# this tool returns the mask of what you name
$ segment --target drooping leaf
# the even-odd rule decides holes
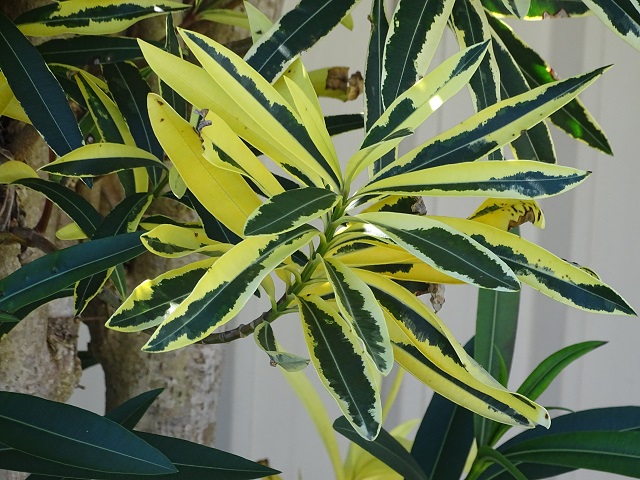
[[[175,306],[179,305],[191,292],[209,268],[217,261],[216,257],[190,263],[182,267],[170,270],[153,279],[146,280],[136,287],[131,294],[114,313],[106,323],[106,327],[120,331],[139,331],[159,325],[165,319]]]
[[[398,4],[391,20],[386,40],[383,59],[382,88],[383,103],[387,108],[397,98],[420,78],[424,76],[440,40],[454,4],[454,0],[401,0]]]
[[[522,131],[529,128],[571,100],[601,75],[607,68],[601,68],[589,73],[537,88],[527,93],[502,101],[495,105],[480,112],[401,157],[379,173],[374,180],[378,180],[402,173],[443,165],[477,160],[509,142]]]
[[[203,229],[199,227],[184,227],[179,225],[161,224],[142,235],[141,239],[143,243],[148,250],[156,255],[168,258],[178,258],[193,253],[202,252],[206,252],[211,254],[215,252],[226,252],[231,245],[218,242],[207,237],[204,233]]]
[[[294,252],[309,242],[317,234],[317,230],[307,226],[275,236],[249,237],[225,253],[205,274],[187,298],[166,318],[142,349],[153,352],[169,351],[195,342],[205,337],[230,320],[237,314],[251,297],[264,277]]]
[[[51,36],[66,33],[101,35],[117,33],[126,29],[141,19],[185,9],[189,7],[178,2],[150,0],[128,0],[120,2],[114,2],[110,0],[93,0],[89,6],[84,0],[67,0],[45,5],[28,11],[16,18],[15,22],[25,35],[36,36]]]
[[[575,187],[585,180],[591,172],[573,168],[527,160],[516,160],[512,161],[476,162],[456,163],[401,173],[370,182],[357,192],[358,196],[385,195],[473,196],[500,197],[519,199],[540,198],[556,195]]]
[[[181,117],[188,120],[189,116],[188,117],[189,108],[185,99],[181,96],[161,79],[159,79],[159,84],[161,95],[176,112],[178,112]],[[166,32],[164,48],[166,51],[181,59],[182,57],[182,52],[174,25],[173,19],[173,15],[167,15],[166,20]]]
[[[163,454],[140,439],[126,429],[111,421],[90,412],[71,406],[22,394],[7,392],[0,392],[0,442],[28,454],[65,465],[109,473],[157,475],[176,472],[176,468]]]
[[[45,62],[70,65],[81,67],[88,65],[99,65],[136,60],[142,58],[142,53],[135,38],[114,36],[102,36],[85,35],[62,39],[54,39],[43,43],[36,47],[42,56]]]
[[[449,217],[434,217],[468,235],[499,256],[513,271],[520,281],[529,285],[555,300],[577,308],[600,313],[635,315],[634,311],[624,299],[610,287],[586,271],[561,259],[544,249],[518,236],[477,222]]]
[[[151,94],[148,106],[152,126],[164,149],[192,193],[212,214],[237,235],[242,235],[245,220],[261,203],[257,197],[240,175],[215,167],[203,157],[201,140],[190,124],[179,115],[159,96]]]
[[[465,282],[488,288],[505,291],[519,290],[519,283],[507,265],[472,239],[438,221],[433,221],[423,216],[385,212],[360,213],[357,217],[357,221],[366,222],[380,229],[380,233],[388,236],[397,244],[424,262],[449,275]]]
[[[377,437],[381,427],[381,405],[380,394],[370,367],[364,359],[364,352],[358,343],[357,338],[344,319],[323,300],[319,296],[297,297],[304,332],[311,360],[323,384],[336,401],[350,423],[360,436],[370,441]]]
[[[384,375],[388,374],[393,366],[393,354],[386,323],[382,310],[368,286],[344,264],[335,258],[325,258],[323,260],[328,279],[336,296],[337,304],[344,318],[350,322],[365,347],[365,349],[374,362],[378,371]]]
[[[545,220],[544,215],[539,205],[534,200],[527,200],[501,199],[489,198],[482,203],[468,219],[488,225],[506,231],[528,222],[541,229],[545,227]]]
[[[332,30],[358,2],[358,0],[326,0],[319,2],[312,0],[301,0],[297,6],[288,12],[269,29],[251,48],[245,57],[246,61],[250,65],[269,82],[275,80],[284,70],[289,62],[297,55],[310,47]]]
[[[266,352],[269,357],[271,365],[280,367],[287,372],[297,372],[303,370],[309,364],[310,360],[284,351],[280,347],[277,342],[271,325],[267,322],[262,322],[254,331],[254,338],[259,346]]]
[[[611,30],[635,49],[640,51],[640,10],[637,4],[632,0],[583,0],[584,4]]]
[[[8,84],[36,129],[42,135],[49,146],[57,155],[63,155],[83,145],[83,139],[74,115],[63,91],[37,50],[5,15],[0,14],[0,69],[6,77]]]
[[[382,86],[383,66],[382,62],[389,25],[389,21],[387,15],[384,1],[380,0],[374,0],[372,3],[371,12],[369,18],[372,24],[367,53],[366,69],[364,77],[365,87],[365,132],[368,132],[372,126],[384,112],[385,108],[382,96]],[[376,172],[381,169],[377,168]]]
[[[557,80],[555,72],[539,55],[517,36],[508,25],[493,17],[489,17],[489,22],[495,35],[497,35],[516,62],[530,87],[534,88]],[[549,116],[549,120],[556,126],[571,136],[587,144],[592,147],[610,155],[612,151],[608,139],[596,121],[589,113],[579,98],[575,98],[558,110]],[[582,2],[574,2],[582,5]]]
[[[59,175],[75,177],[94,177],[106,175],[128,169],[141,167],[166,168],[153,154],[136,147],[115,143],[94,143],[79,148],[40,168],[40,170]]]
[[[291,230],[319,217],[330,210],[339,202],[341,197],[327,189],[310,187],[287,191],[276,195],[260,206],[248,217],[244,229],[244,235],[248,236],[259,235],[272,235]]]
[[[143,253],[145,249],[141,242],[139,233],[130,233],[79,244],[66,248],[37,259],[18,270],[0,281],[0,309],[10,313],[48,296],[88,276],[129,260]]]
[[[406,480],[427,480],[427,477],[416,461],[402,445],[388,432],[382,428],[377,438],[373,441],[369,441],[362,438],[354,429],[345,417],[340,417],[334,422],[333,427],[336,431],[368,452],[378,460],[384,463],[401,475]]]

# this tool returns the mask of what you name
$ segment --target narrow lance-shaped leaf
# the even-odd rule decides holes
[[[246,61],[261,75],[269,82],[274,81],[284,70],[289,62],[297,55],[310,47],[332,30],[358,2],[358,0],[326,0],[319,2],[312,0],[301,0],[299,4],[287,13],[266,32],[251,48],[245,57]]]
[[[63,91],[39,53],[7,17],[0,13],[0,69],[5,76],[11,89],[18,99],[34,126],[43,137],[51,149],[58,155],[63,155],[83,145],[84,142],[74,115]]]
[[[576,18],[592,14],[587,6],[581,1],[577,2],[572,0],[531,0],[529,10],[524,17],[525,20],[543,20],[549,18]],[[482,0],[482,4],[487,11],[500,17],[508,17],[515,15],[504,6],[503,0]]]
[[[163,454],[140,439],[126,429],[111,421],[90,412],[74,407],[22,394],[7,392],[0,392],[0,433],[0,442],[29,454],[66,465],[111,473],[132,474],[168,474],[176,472],[176,468]],[[80,430],[76,425],[85,425]]]
[[[516,35],[507,24],[489,15],[489,22],[495,35],[498,36],[517,63],[528,84],[532,88],[557,81],[556,73],[541,57]],[[612,154],[611,147],[606,136],[596,121],[589,113],[579,99],[575,98],[560,109],[549,116],[549,120],[556,126],[573,137],[586,143],[590,146],[608,154]]]
[[[298,229],[275,236],[249,237],[224,254],[207,272],[198,283],[192,292],[163,322],[143,348],[145,351],[158,352],[173,350],[193,343],[205,337],[230,320],[238,313],[251,297],[263,278],[294,252],[309,242],[317,234],[317,230],[310,227],[299,227]]]
[[[269,323],[265,321],[258,326],[254,332],[254,338],[256,342],[267,354],[270,360],[271,366],[278,366],[287,372],[297,372],[303,370],[309,364],[310,360],[287,352],[282,351],[275,338],[273,329]]]
[[[228,113],[236,117],[236,122],[246,122],[244,127],[235,132],[240,136],[251,134],[270,140],[268,144],[255,144],[250,137],[245,138],[256,147],[276,160],[271,154],[274,150],[284,163],[299,170],[309,179],[318,175],[324,182],[315,181],[316,186],[323,186],[325,181],[337,189],[342,181],[315,145],[301,121],[284,99],[269,83],[239,57],[221,45],[205,36],[185,30],[179,30],[182,38],[221,90],[218,101]],[[235,131],[234,124],[223,117]],[[222,116],[223,112],[216,109],[216,113]],[[234,92],[233,97],[227,92]]]
[[[453,277],[478,286],[505,291],[519,290],[519,284],[514,275],[504,262],[473,240],[441,222],[431,220],[426,217],[386,212],[360,213],[354,220],[369,223],[380,229],[379,233],[389,236],[393,241],[424,262]],[[371,229],[371,234],[376,234],[375,229]]]
[[[146,280],[136,287],[131,294],[113,314],[105,325],[114,330],[131,332],[138,331],[157,326],[166,318],[173,308],[181,303],[191,292],[209,268],[216,262],[219,258],[208,258],[167,272],[153,279]]]
[[[344,318],[350,321],[355,331],[365,347],[366,351],[373,360],[379,372],[386,376],[393,366],[393,354],[386,323],[382,310],[370,289],[351,269],[335,258],[325,258],[323,260],[328,279],[336,296],[337,304]]]
[[[382,428],[379,435],[373,442],[363,439],[352,427],[345,417],[340,417],[334,422],[333,426],[334,430],[356,444],[401,475],[406,480],[427,480],[427,477],[415,460],[399,442],[388,432]]]
[[[372,126],[384,112],[385,108],[382,96],[382,86],[383,66],[382,62],[389,25],[384,0],[373,0],[369,19],[372,25],[367,56],[367,60],[364,78],[365,86],[365,132],[369,132]]]
[[[216,251],[223,252],[229,249],[231,245],[218,242],[207,237],[202,228],[197,227],[193,228],[176,225],[166,224],[162,224],[143,234],[141,238],[143,243],[148,250],[156,255],[168,258],[178,258],[192,253],[203,252],[211,253]]]
[[[130,233],[79,244],[50,254],[33,261],[0,281],[0,309],[11,313],[39,299],[48,297],[53,293],[75,283],[81,279],[136,257],[145,251],[144,247],[139,240],[140,233]]]
[[[350,158],[347,167],[347,178],[352,179],[365,167],[377,158],[396,147],[404,137],[411,134],[434,112],[445,102],[464,87],[482,59],[487,49],[488,43],[484,42],[464,50],[447,59],[426,76],[408,89],[393,102],[368,131],[359,151]]]
[[[104,65],[102,70],[110,92],[128,125],[136,146],[152,154],[159,159],[163,159],[164,153],[152,129],[147,108],[147,97],[151,90],[148,84],[143,78],[137,67],[131,63],[122,62]],[[162,170],[155,168],[149,168],[148,172],[154,186],[159,182]]]
[[[632,0],[584,0],[584,4],[610,29],[635,49],[640,51],[640,10],[637,4]]]
[[[178,112],[181,117],[188,120],[188,106],[186,101],[173,89],[160,78],[159,83],[160,91],[162,96],[175,111]],[[166,30],[164,49],[169,53],[179,58],[182,58],[182,53],[175,28],[172,15],[167,15],[166,20]]]
[[[634,310],[617,292],[590,273],[559,258],[548,251],[516,235],[502,231],[490,226],[467,220],[450,217],[433,217],[469,236],[496,254],[510,267],[520,280],[559,302],[578,308],[599,313],[635,315]]]
[[[128,0],[114,3],[113,0],[93,0],[88,6],[85,0],[66,0],[42,6],[28,11],[19,16],[15,21],[25,35],[38,36],[49,36],[67,33],[102,35],[117,33],[123,31],[133,24],[142,19],[188,8],[189,7],[178,2],[150,0]]]
[[[139,421],[159,395],[163,392],[164,388],[158,388],[140,394],[130,399],[106,413],[105,417],[127,428],[132,429],[136,426]]]
[[[538,203],[532,200],[506,199],[487,198],[468,219],[495,227],[502,230],[507,231],[529,221],[535,226],[541,229],[545,227],[545,220],[544,215]]]
[[[382,90],[383,101],[385,106],[389,106],[393,101],[425,74],[439,42],[454,4],[454,0],[400,0],[394,13],[387,36],[383,59]]]
[[[110,63],[130,61],[139,59],[143,57],[142,53],[135,38],[114,36],[102,36],[85,35],[68,38],[50,40],[36,46],[46,63],[55,63],[82,67],[86,65],[105,65]]]
[[[530,128],[546,116],[557,110],[576,96],[604,72],[605,67],[586,74],[571,78],[552,84],[539,87],[525,94],[501,101],[497,104],[478,113],[454,127],[408,153],[380,172],[375,180],[430,167],[476,160],[509,142],[523,130]]]
[[[376,438],[381,427],[381,403],[379,391],[371,370],[364,358],[364,352],[358,343],[357,338],[344,319],[323,300],[317,296],[297,297],[305,338],[313,364],[324,386],[334,398],[349,421],[359,435],[368,440]]]
[[[272,197],[248,217],[244,229],[244,234],[248,236],[253,235],[272,235],[291,230],[319,217],[330,210],[340,201],[340,197],[329,190],[318,188],[302,188],[283,192]]]
[[[153,94],[148,97],[148,106],[152,126],[164,149],[190,190],[203,205],[226,226],[236,234],[241,235],[246,218],[260,205],[260,201],[240,175],[215,167],[202,156],[201,140],[190,124],[177,113],[159,96]]]
[[[567,167],[526,160],[491,162],[474,162],[458,163],[403,173],[371,182],[356,193],[358,197],[373,195],[379,196],[391,194],[400,195],[462,196],[476,196],[501,197],[522,199],[547,197],[559,194],[577,186],[586,179],[590,172]]]
[[[557,163],[554,145],[546,122],[543,121],[522,133],[520,137],[513,140],[510,145],[515,157],[520,159],[541,161],[548,163]],[[493,50],[500,72],[500,85],[502,98],[510,98],[528,91],[529,87],[522,73],[511,55],[499,39],[494,38]]]

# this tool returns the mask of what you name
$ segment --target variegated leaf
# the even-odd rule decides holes
[[[599,313],[635,315],[633,308],[613,289],[585,270],[563,260],[544,249],[516,235],[473,221],[448,217],[432,217],[468,235],[502,259],[515,273],[519,280],[560,302],[578,308]]]
[[[341,197],[326,189],[309,187],[286,191],[272,197],[259,207],[248,217],[244,229],[244,235],[271,235],[288,231],[317,218],[330,210],[340,201]]]
[[[179,2],[151,0],[128,0],[115,2],[111,0],[93,0],[89,3],[85,0],[65,0],[52,3],[30,10],[17,17],[15,22],[25,35],[36,36],[52,36],[66,33],[104,35],[121,32],[141,19],[185,9],[189,7]]]
[[[509,391],[502,386],[469,356],[440,319],[433,313],[414,295],[394,282],[373,273],[356,270],[357,275],[370,285],[376,297],[387,313],[391,338],[395,346],[394,355],[399,354],[397,361],[411,373],[445,397],[479,414],[503,423],[528,427],[538,424],[548,427],[550,420],[546,410],[518,394]]]
[[[272,326],[267,322],[263,322],[254,329],[254,338],[256,342],[265,352],[269,356],[271,365],[280,367],[287,372],[297,372],[303,370],[309,364],[310,360],[287,352],[282,351],[275,338]]]
[[[384,235],[427,264],[461,281],[483,287],[503,291],[512,291],[520,289],[518,281],[507,265],[494,254],[467,236],[439,221],[432,221],[429,217],[383,212],[362,213],[352,220],[371,224],[369,233],[375,236]]]
[[[201,340],[236,316],[257,289],[263,278],[294,252],[308,243],[318,232],[310,227],[301,227],[295,230],[276,236],[249,237],[224,254],[205,274],[190,294],[165,320],[158,328],[142,350],[152,352],[163,352],[177,349]]]
[[[344,319],[323,300],[317,296],[309,296],[304,298],[297,297],[305,338],[313,364],[324,386],[334,398],[349,421],[357,432],[364,438],[372,440],[377,436],[381,426],[381,403],[379,390],[370,367],[365,360],[365,356],[356,336]]]
[[[190,190],[205,208],[227,227],[237,235],[241,235],[246,219],[261,203],[257,196],[240,175],[215,167],[203,157],[201,140],[190,124],[172,109],[161,97],[151,94],[148,99],[152,126],[164,149]]]
[[[209,239],[202,228],[187,228],[175,225],[167,224],[162,224],[143,234],[141,238],[143,243],[148,250],[156,255],[168,258],[178,258],[189,254],[203,251],[212,253],[219,252],[224,252],[232,247],[231,245],[222,243]]]
[[[506,231],[510,230],[527,222],[531,222],[535,226],[541,229],[545,227],[545,220],[543,212],[537,202],[530,200],[521,200],[489,198],[481,204],[469,218],[471,220],[492,226],[499,229]]]
[[[356,196],[409,195],[448,196],[484,196],[527,199],[543,198],[559,194],[575,187],[586,179],[590,172],[567,167],[527,160],[470,162],[445,165],[403,173],[372,182],[357,192]]]
[[[270,18],[252,4],[246,0],[244,0],[244,5],[251,33],[253,43],[255,43],[272,27],[273,23]]]
[[[385,6],[385,1],[381,0],[373,0],[372,5],[371,12],[369,17],[372,25],[367,56],[366,68],[364,78],[365,87],[364,91],[365,99],[365,131],[368,132],[385,110],[381,91],[382,87],[383,65],[382,61],[389,27],[389,22]]]
[[[399,0],[387,36],[383,59],[382,90],[383,101],[385,106],[390,106],[393,101],[425,74],[442,35],[453,6],[455,0]]]
[[[186,298],[209,268],[216,262],[219,258],[208,258],[176,269],[170,270],[155,278],[146,280],[136,287],[131,294],[114,313],[107,322],[106,326],[114,330],[131,332],[138,331],[157,326],[170,314],[172,310]]]
[[[584,4],[609,28],[621,38],[634,48],[640,51],[640,8],[634,0],[583,0]]]
[[[218,92],[220,96],[219,100],[226,112],[236,117],[243,127],[237,134],[241,135],[248,130],[252,130],[254,134],[264,136],[263,144],[254,146],[273,158],[272,151],[276,151],[276,158],[282,158],[284,163],[299,169],[307,176],[319,175],[336,188],[341,184],[341,180],[313,142],[298,116],[291,109],[287,103],[267,81],[235,54],[221,45],[205,36],[181,29],[180,34],[193,53],[223,92]],[[268,150],[263,150],[264,139],[273,145]],[[316,186],[324,186],[321,182]],[[245,138],[251,143],[251,138]],[[233,129],[235,126],[228,122]],[[233,92],[232,98],[229,92]]]
[[[205,117],[205,126],[200,130],[204,151],[203,156],[215,166],[248,176],[266,196],[272,196],[284,192],[283,188],[274,176],[243,141],[234,133],[224,120],[210,110]]]
[[[259,39],[246,54],[246,61],[263,77],[270,82],[274,81],[285,69],[288,64],[297,55],[309,48],[333,29],[349,12],[360,0],[324,0],[320,2],[313,0],[301,0],[296,6],[281,18],[266,32]]]
[[[153,154],[136,147],[115,143],[94,143],[79,148],[40,168],[40,170],[55,174],[76,177],[90,177],[106,175],[128,169],[143,167],[166,168]]]
[[[541,120],[567,103],[598,78],[606,70],[606,66],[586,74],[571,78],[552,84],[539,87],[529,92],[503,101],[478,113],[451,129],[409,152],[383,170],[376,176],[376,180],[431,167],[477,160],[506,144],[519,135],[521,131],[530,128]]]
[[[557,75],[548,63],[516,35],[508,25],[496,18],[489,16],[489,22],[495,35],[497,35],[518,65],[527,82],[531,88],[557,81]],[[579,98],[575,98],[560,109],[549,116],[549,120],[556,126],[572,137],[584,142],[590,146],[610,155],[612,154],[611,146],[604,132],[582,103]]]
[[[397,98],[369,129],[360,149],[349,161],[347,165],[347,179],[351,180],[367,166],[380,157],[395,148],[405,136],[410,134],[447,100],[465,86],[486,52],[489,43],[485,42],[466,49],[454,55],[442,63],[428,75],[413,85]]]
[[[393,365],[393,355],[387,327],[382,310],[368,286],[344,264],[335,258],[324,258],[324,264],[328,279],[335,293],[337,304],[344,318],[350,321],[369,355],[373,360],[379,372],[387,376]]]

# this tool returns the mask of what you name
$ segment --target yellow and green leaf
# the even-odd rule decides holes
[[[339,309],[343,317],[350,322],[372,360],[381,374],[387,375],[393,366],[393,355],[387,327],[382,310],[368,286],[352,272],[350,268],[335,258],[323,258],[327,278],[333,289]]]
[[[128,169],[140,167],[152,167],[167,168],[154,155],[137,147],[115,143],[94,143],[79,148],[40,168],[40,170],[59,175],[74,177],[91,177],[105,175]]]
[[[371,224],[370,234],[376,236],[384,235],[390,238],[398,245],[427,264],[446,274],[462,281],[482,287],[503,291],[519,290],[519,284],[514,274],[502,260],[479,243],[441,221],[433,221],[429,217],[386,212],[360,213],[354,220]]]
[[[199,341],[235,317],[251,297],[260,284],[263,278],[294,252],[308,243],[319,232],[311,227],[301,227],[295,230],[276,236],[249,237],[236,245],[223,255],[207,272],[198,283],[189,296],[172,312],[158,328],[142,350],[151,352],[164,352],[180,348]]]
[[[272,197],[265,203],[261,205],[248,217],[244,229],[244,235],[248,236],[259,235],[271,235],[281,233],[295,228],[319,217],[330,210],[340,201],[341,197],[330,191],[322,188],[309,187],[286,191]]]
[[[573,188],[585,180],[590,172],[578,169],[528,160],[514,160],[510,161],[490,161],[457,163],[401,173],[368,183],[355,194],[359,197],[390,195],[467,196],[478,196],[501,197],[518,199],[543,198],[559,194]]]
[[[377,436],[381,426],[381,403],[379,389],[369,365],[365,359],[365,354],[359,343],[356,335],[344,319],[326,302],[319,296],[297,297],[304,332],[311,360],[324,386],[335,399],[345,416],[360,435],[370,441]]]
[[[542,292],[555,300],[577,308],[600,313],[635,315],[633,308],[614,290],[587,271],[560,258],[540,247],[516,235],[473,221],[448,217],[432,217],[466,234],[501,258],[517,276],[519,280]]]
[[[198,12],[196,16],[198,20],[202,20],[209,21],[226,25],[244,28],[250,30],[249,20],[246,13],[228,8],[213,8]]]
[[[504,100],[493,106],[479,112],[458,125],[417,147],[388,166],[377,175],[374,181],[400,174],[443,165],[474,161],[481,158],[513,140],[524,130],[529,128],[570,101],[600,76],[606,70],[606,66],[585,74],[533,89],[529,92]]]
[[[209,253],[224,252],[231,248],[231,245],[218,242],[207,237],[203,228],[187,228],[175,225],[165,224],[156,227],[142,235],[141,239],[146,248],[153,254],[167,258],[178,258],[190,254],[204,251]]]
[[[506,231],[510,230],[527,222],[531,222],[535,226],[541,229],[545,227],[545,220],[543,212],[538,204],[533,200],[503,199],[489,198],[482,203],[468,219],[485,224]]]
[[[191,263],[182,267],[170,270],[155,278],[146,280],[136,287],[131,294],[114,313],[107,322],[106,326],[114,330],[129,332],[139,331],[159,325],[172,311],[178,305],[186,298],[209,268],[216,262],[219,258],[209,258],[200,261]]]
[[[242,235],[244,224],[247,218],[261,203],[257,196],[240,175],[214,166],[202,156],[201,139],[191,125],[178,114],[158,95],[149,95],[149,112],[153,128],[163,147],[184,181],[194,195],[216,218],[237,235]]]
[[[270,360],[271,365],[280,367],[287,372],[297,372],[303,370],[309,364],[310,360],[287,352],[283,351],[276,340],[275,335],[269,322],[264,322],[257,326],[254,332],[254,338],[256,342],[267,354]]]
[[[370,128],[359,150],[349,161],[347,165],[347,178],[352,179],[367,166],[380,157],[395,148],[405,136],[409,135],[446,101],[466,85],[482,59],[487,49],[488,42],[484,42],[464,50],[449,58],[426,76],[413,85],[402,94],[387,108]]]
[[[27,11],[15,19],[15,23],[25,35],[34,36],[50,36],[68,33],[82,34],[103,35],[121,32],[140,20],[154,16],[187,9],[188,5],[173,1],[143,0],[126,0],[122,1],[106,0],[93,0],[89,3],[85,0],[65,0],[52,3]]]

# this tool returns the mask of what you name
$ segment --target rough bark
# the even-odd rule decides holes
[[[144,342],[143,335],[120,334],[104,329],[98,321],[89,322],[92,335],[91,348],[103,365],[107,386],[107,409],[141,392],[164,386],[165,391],[143,420],[140,426],[146,430],[208,444],[213,442],[215,404],[221,376],[222,355],[219,346],[196,346],[168,354],[152,355],[140,353],[140,347]],[[72,307],[68,301],[57,301],[38,309],[7,335],[0,339],[0,389],[24,392],[60,401],[67,400],[78,383],[81,372],[77,352],[78,321],[72,316]],[[32,127],[13,124],[10,131],[1,132],[7,141],[4,145],[16,159],[25,161],[35,167],[48,161],[48,149]],[[39,254],[31,248],[23,253],[18,245],[0,245],[0,279]],[[132,285],[176,266],[150,255],[135,262],[130,268]],[[39,220],[44,202],[40,196],[28,191],[19,191],[19,204],[26,212],[25,223],[32,228]],[[225,43],[248,35],[246,31],[229,27],[195,24],[194,28],[206,31],[220,41]],[[0,2],[0,11],[12,18],[23,11],[48,2],[50,0],[13,0],[9,2]],[[283,0],[260,0],[252,2],[272,18],[279,16]],[[163,21],[142,22],[136,29],[139,36],[154,37],[163,27]],[[51,240],[64,215],[53,213],[47,235]],[[17,480],[26,476],[0,470],[0,480]],[[105,318],[108,313],[104,305],[96,305],[93,311]]]

